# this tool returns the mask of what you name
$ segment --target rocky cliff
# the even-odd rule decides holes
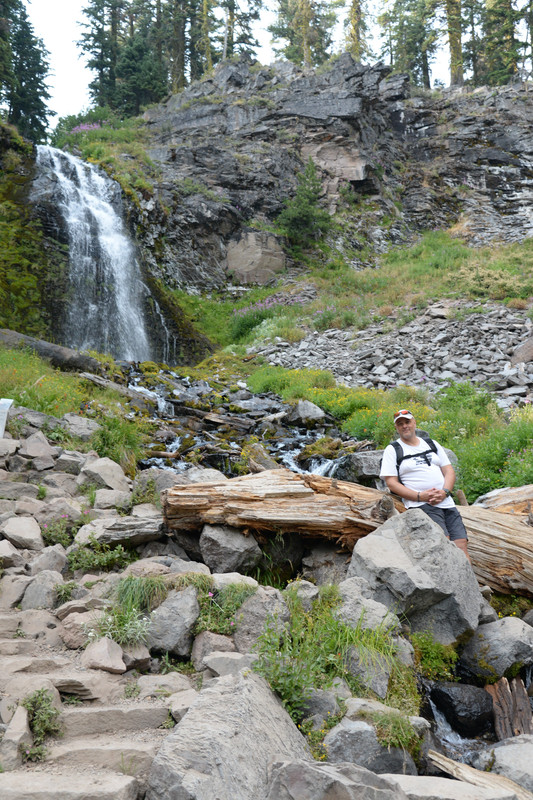
[[[533,103],[527,85],[497,89],[459,90],[414,97],[406,76],[391,76],[383,63],[365,68],[344,53],[327,72],[305,72],[286,62],[266,68],[246,60],[218,65],[213,75],[144,113],[151,139],[149,154],[161,172],[157,195],[141,204],[137,228],[148,264],[169,285],[219,287],[229,280],[266,282],[286,264],[281,241],[267,229],[297,185],[296,176],[310,156],[321,172],[325,204],[342,217],[342,231],[337,230],[329,245],[357,268],[366,265],[358,255],[368,244],[376,259],[386,247],[408,239],[419,229],[456,226],[457,233],[476,246],[492,241],[518,241],[532,234],[532,137],[529,124]]]

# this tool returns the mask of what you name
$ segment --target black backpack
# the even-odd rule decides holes
[[[425,436],[419,435],[419,438],[423,440],[427,444],[429,449],[420,453],[405,455],[399,442],[396,440],[391,443],[396,453],[396,464],[398,476],[398,480],[402,483],[399,472],[401,464],[403,460],[415,457],[423,457],[429,467],[432,464],[427,455],[432,452],[437,454],[437,447],[434,441],[430,438]]]

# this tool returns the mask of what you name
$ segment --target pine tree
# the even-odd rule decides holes
[[[301,246],[308,246],[323,236],[329,228],[331,223],[328,211],[319,205],[319,199],[322,192],[322,186],[313,161],[310,157],[304,171],[297,176],[298,186],[294,197],[286,201],[285,207],[276,220],[281,229],[293,244]]]
[[[506,83],[516,74],[520,56],[520,44],[516,35],[516,25],[519,15],[514,9],[511,0],[488,0],[485,13],[484,44],[484,66],[483,75],[484,81],[492,85],[497,85]]]
[[[87,63],[88,67],[96,71],[96,76],[89,85],[90,94],[96,105],[115,107],[116,71],[120,47],[126,37],[124,27],[127,17],[126,11],[131,5],[125,0],[90,0],[89,4],[82,10],[88,22],[83,22],[82,26],[86,29],[78,43],[83,53],[90,55]]]
[[[245,53],[252,54],[259,45],[253,33],[252,29],[253,23],[259,19],[259,15],[263,0],[249,0],[245,3],[240,4],[237,0],[223,0],[218,7],[225,12],[221,52],[221,59],[230,58],[239,53]]]
[[[332,7],[324,0],[278,0],[277,19],[275,23],[267,28],[276,40],[283,40],[283,44],[275,49],[276,53],[297,64],[307,67],[321,64],[329,58],[332,41],[332,30],[336,20],[336,14]]]
[[[382,30],[383,47],[382,56],[388,55],[391,64],[396,72],[407,72],[415,84],[430,88],[430,66],[437,48],[437,33],[435,29],[435,6],[433,0],[396,0],[388,11],[380,16],[379,20]]]
[[[8,109],[8,121],[17,127],[20,133],[35,142],[45,141],[49,117],[53,113],[47,107],[46,102],[50,97],[46,81],[49,72],[48,53],[41,39],[35,37],[25,9],[21,2],[12,7],[11,15],[10,34],[11,70],[12,78],[5,88],[5,98]]]
[[[20,5],[20,0],[0,0],[0,104],[5,100],[8,89],[13,86],[14,75],[12,69],[11,30],[12,18],[15,8]]]
[[[346,31],[346,49],[353,57],[357,62],[362,62],[365,57],[370,54],[369,48],[366,39],[368,32],[368,26],[366,21],[366,17],[363,0],[351,0],[349,5],[347,18],[345,23]]]

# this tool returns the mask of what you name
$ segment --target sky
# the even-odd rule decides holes
[[[87,0],[25,0],[30,21],[36,36],[42,39],[49,54],[51,73],[48,79],[48,86],[51,96],[49,107],[58,115],[50,120],[52,129],[59,117],[77,114],[91,106],[87,88],[92,76],[92,72],[86,68],[86,60],[74,43],[82,37],[83,29],[79,23],[83,20],[82,8],[87,4]],[[267,65],[273,61],[275,57],[270,45],[270,35],[264,31],[271,22],[274,16],[271,11],[268,20],[262,15],[261,29],[255,32],[261,44],[256,57],[262,63]],[[447,68],[440,59],[440,63],[433,72],[433,76],[447,81]]]

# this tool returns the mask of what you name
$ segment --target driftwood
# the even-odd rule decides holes
[[[521,595],[533,597],[533,528],[526,523],[522,516],[500,513],[477,506],[459,507],[470,540],[468,546],[475,574],[479,581],[490,586],[493,590],[503,593],[517,593]]]
[[[82,372],[79,377],[100,387],[112,390],[127,398],[130,401],[142,409],[149,409],[155,407],[155,401],[143,393],[134,390],[101,376],[86,372]]]
[[[49,361],[53,366],[63,370],[70,371],[89,370],[93,372],[98,372],[102,369],[100,363],[93,357],[75,350],[31,337],[6,329],[0,329],[0,343],[10,348],[27,348],[37,353],[40,357]]]
[[[506,678],[501,678],[497,683],[485,686],[485,690],[490,694],[493,700],[495,733],[499,741],[523,734],[533,734],[533,723],[532,712],[527,693],[521,678],[513,678],[510,683]]]
[[[495,789],[500,788],[508,791],[509,794],[514,793],[519,800],[533,800],[533,794],[507,777],[498,774],[481,771],[469,766],[455,761],[433,750],[428,750],[428,758],[441,770],[461,781],[474,785],[491,789]]]
[[[305,537],[329,539],[351,552],[358,539],[380,526],[389,516],[403,510],[403,505],[387,494],[356,484],[310,474],[300,475],[285,469],[276,469],[248,475],[224,481],[173,487],[163,494],[163,510],[166,526],[170,529],[200,531],[204,524],[225,524],[242,529],[244,533],[253,532],[270,534],[296,532]]]

